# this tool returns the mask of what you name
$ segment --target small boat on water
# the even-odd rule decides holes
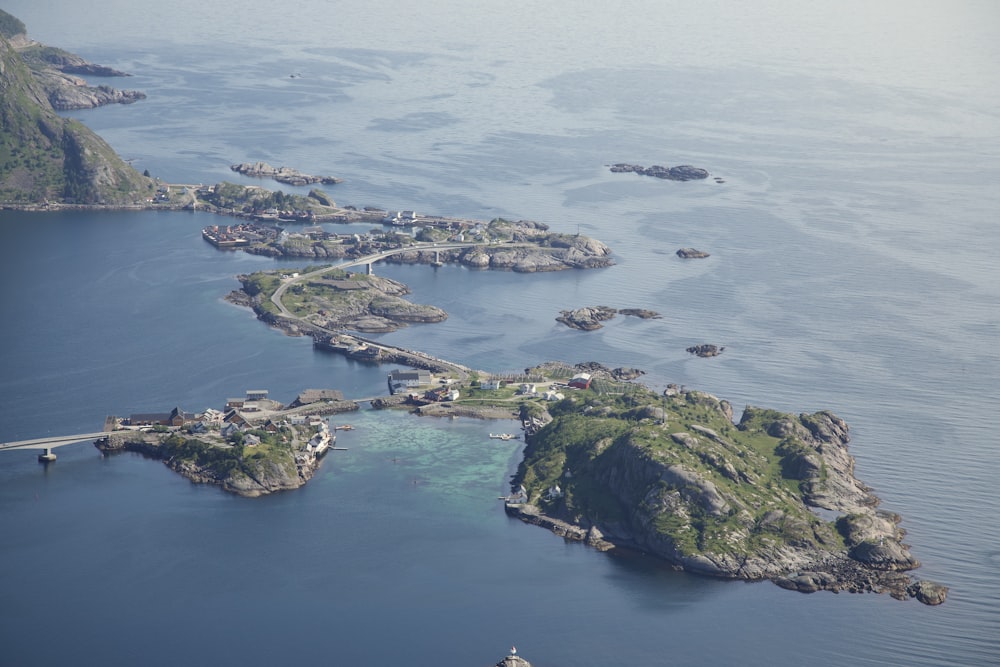
[[[502,433],[498,434],[490,433],[489,436],[492,439],[498,439],[504,441],[508,441],[514,439],[520,439],[520,435],[507,433]]]

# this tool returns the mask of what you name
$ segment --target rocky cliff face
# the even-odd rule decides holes
[[[119,158],[107,143],[77,121],[60,117],[53,108],[44,84],[35,77],[7,38],[0,37],[0,159],[0,202],[21,205],[50,203],[123,205],[139,202],[152,190],[152,183]]]
[[[116,89],[106,85],[89,86],[84,79],[56,70],[43,70],[36,73],[36,77],[46,92],[50,105],[57,110],[70,110],[94,108],[111,104],[130,104],[146,98],[146,94],[140,91]]]
[[[514,481],[528,490],[529,502],[509,510],[535,524],[541,515],[577,527],[577,535],[564,527],[557,532],[569,537],[624,546],[655,554],[689,571],[728,578],[769,579],[794,590],[887,591],[898,597],[915,596],[912,579],[899,573],[919,566],[903,543],[898,516],[877,510],[878,499],[854,475],[854,460],[847,451],[848,429],[843,420],[828,412],[797,416],[749,407],[736,427],[729,404],[701,392],[679,392],[663,397],[638,389],[621,397],[573,396],[553,407],[553,420],[528,439],[524,460]]]
[[[117,103],[128,104],[146,97],[143,92],[132,90],[117,90],[108,86],[93,87],[77,75],[96,77],[128,77],[127,73],[108,67],[91,63],[79,56],[57,48],[38,43],[28,38],[25,31],[8,36],[10,44],[18,53],[44,91],[52,107],[61,110],[89,108]]]

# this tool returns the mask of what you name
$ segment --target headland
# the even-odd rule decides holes
[[[706,393],[671,386],[661,395],[632,382],[614,391],[576,391],[532,414],[525,405],[525,428],[527,445],[505,505],[510,515],[604,550],[622,548],[653,554],[683,570],[717,577],[750,580],[768,579],[785,588],[800,591],[884,592],[900,599],[914,597],[927,604],[943,603],[947,589],[931,582],[913,580],[905,573],[920,566],[904,543],[898,515],[878,509],[879,499],[854,474],[847,424],[831,412],[795,415],[748,406],[736,424],[730,404]]]

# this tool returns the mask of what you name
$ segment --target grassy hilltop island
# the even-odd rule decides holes
[[[85,61],[26,40],[24,24],[0,9],[0,116],[2,123],[0,134],[0,204],[20,206],[43,206],[48,204],[123,205],[139,202],[153,191],[153,181],[139,173],[121,159],[107,143],[79,122],[58,116],[51,100],[71,99],[60,91],[77,89],[86,96],[88,88],[80,81],[58,78],[60,68],[82,67]],[[107,88],[107,95],[115,97],[114,92]]]
[[[251,307],[259,318],[291,334],[320,334],[342,329],[368,333],[390,332],[412,323],[432,323],[447,320],[447,313],[434,306],[414,304],[402,298],[410,289],[402,283],[388,278],[327,268],[317,270],[306,267],[304,275],[318,274],[313,278],[291,286],[282,301],[284,312],[271,300],[278,288],[294,278],[286,272],[268,271],[239,276],[244,288],[229,295],[229,301]]]
[[[637,385],[626,385],[619,392],[600,394],[590,390],[571,393],[543,414],[523,415],[529,423],[527,445],[506,505],[508,512],[530,523],[542,525],[567,538],[585,541],[599,548],[626,547],[654,554],[685,570],[719,577],[751,580],[770,579],[782,587],[807,592],[819,590],[888,592],[896,598],[916,597],[927,604],[942,603],[947,589],[930,582],[912,580],[905,572],[920,566],[903,543],[899,516],[876,509],[880,500],[853,475],[854,461],[847,451],[848,425],[829,411],[796,416],[747,406],[738,424],[733,423],[731,405],[708,394],[671,387],[662,395]]]

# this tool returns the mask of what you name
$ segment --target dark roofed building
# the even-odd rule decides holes
[[[332,389],[308,389],[301,392],[291,404],[290,407],[296,407],[313,404],[313,403],[329,401],[344,401],[343,391]]]
[[[147,426],[158,425],[179,427],[190,421],[194,421],[194,416],[190,414],[182,412],[179,407],[175,407],[170,413],[137,413],[130,416],[128,421],[129,425],[136,426]]]
[[[230,424],[243,425],[248,424],[248,420],[236,409],[230,409],[223,418],[223,423]]]

